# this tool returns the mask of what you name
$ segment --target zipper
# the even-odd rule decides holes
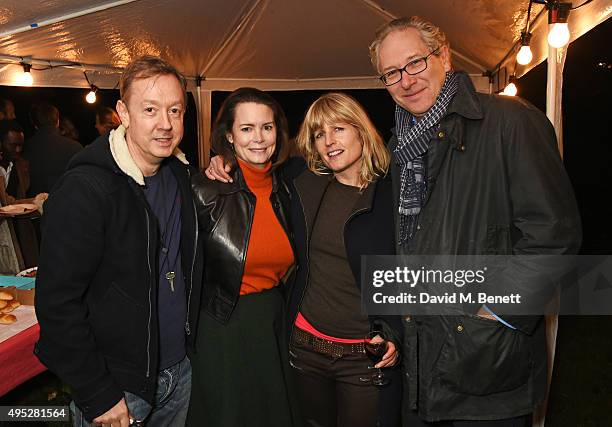
[[[194,242],[193,255],[191,267],[190,284],[187,303],[187,308],[185,329],[187,336],[191,333],[189,320],[190,308],[190,303],[193,286],[193,280],[195,263],[199,230],[197,211],[193,197],[192,198],[192,206],[194,211],[195,225],[195,235]],[[188,173],[189,181],[191,175],[188,169]]]
[[[243,278],[244,272],[246,262],[246,258],[248,250],[248,242],[250,241],[250,237],[253,225],[254,217],[254,213],[256,202],[256,197],[250,190],[246,190],[246,194],[250,201],[249,206],[249,225],[246,238],[247,246],[246,250],[243,251],[242,262],[241,261],[242,269],[240,274],[240,278]]]
[[[147,363],[146,378],[150,378],[150,351],[151,329],[152,303],[151,300],[152,285],[151,284],[152,276],[152,272],[150,258],[150,222],[149,213],[145,207],[145,211],[147,230],[147,261],[149,272],[149,312],[147,332]]]

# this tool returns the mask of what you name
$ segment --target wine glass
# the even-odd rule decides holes
[[[384,375],[380,368],[374,368],[375,364],[381,361],[388,348],[388,342],[383,332],[379,330],[373,330],[367,334],[364,340],[364,345],[366,354],[374,365],[369,369],[376,369],[376,372],[372,376],[372,383],[376,386],[383,386],[388,384],[389,380]]]

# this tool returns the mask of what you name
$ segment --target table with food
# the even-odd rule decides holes
[[[19,385],[42,372],[46,369],[38,360],[33,352],[35,342],[39,339],[39,329],[34,308],[35,277],[36,269],[32,268],[22,272],[17,276],[0,276],[0,376],[2,380],[0,384],[0,397],[4,395]]]

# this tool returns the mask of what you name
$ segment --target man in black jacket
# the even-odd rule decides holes
[[[39,193],[49,193],[56,182],[65,171],[69,161],[82,147],[79,143],[61,135],[59,129],[60,118],[58,109],[54,106],[46,103],[41,103],[33,106],[30,112],[32,122],[37,132],[24,143],[23,156],[30,164],[30,186],[28,194],[31,198]]]
[[[394,20],[380,28],[370,48],[371,59],[383,83],[396,103],[396,126],[390,144],[396,218],[397,250],[399,254],[466,255],[559,255],[577,253],[581,239],[581,226],[573,192],[558,152],[553,128],[545,116],[526,101],[476,93],[468,75],[452,70],[449,45],[445,35],[438,27],[417,17]],[[404,374],[404,422],[406,426],[479,426],[493,427],[529,425],[531,412],[544,398],[546,383],[546,354],[543,316],[517,316],[496,312],[496,307],[480,304],[471,315],[455,316],[406,317],[403,352]],[[495,285],[523,286],[541,272],[522,269],[523,283],[512,283],[512,274],[499,278]]]
[[[184,425],[190,395],[191,367],[186,354],[186,343],[190,335],[189,304],[193,287],[199,286],[201,262],[197,262],[197,223],[189,185],[191,170],[178,146],[183,136],[183,119],[186,106],[185,81],[175,68],[157,57],[147,56],[134,60],[125,70],[120,85],[121,99],[116,105],[123,125],[99,139],[74,157],[46,203],[43,221],[43,240],[37,280],[36,311],[40,326],[40,338],[35,351],[41,361],[72,388],[75,425],[95,424],[127,426],[131,420],[145,421],[151,425]]]

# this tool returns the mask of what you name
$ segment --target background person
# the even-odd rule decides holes
[[[118,127],[121,123],[119,117],[113,108],[105,107],[100,107],[96,112],[95,126],[99,134],[103,135]]]
[[[15,120],[16,118],[14,105],[12,101],[4,98],[0,98],[0,120]]]
[[[194,176],[192,184],[199,222],[199,233],[205,255],[204,278],[201,295],[195,294],[191,297],[202,302],[196,336],[196,353],[191,356],[193,364],[193,383],[188,425],[224,427],[248,426],[257,427],[290,427],[298,424],[290,381],[283,292],[285,287],[284,280],[292,270],[296,256],[291,242],[287,213],[289,198],[287,186],[278,178],[277,169],[287,158],[289,149],[287,123],[284,113],[276,101],[262,91],[251,88],[241,88],[231,93],[224,102],[215,121],[211,139],[212,147],[234,166],[233,183],[211,181],[201,175]]]
[[[33,196],[42,192],[49,193],[61,175],[65,172],[69,161],[82,147],[79,143],[61,135],[59,129],[59,123],[60,117],[58,109],[52,105],[45,103],[41,103],[33,106],[30,112],[32,123],[36,131],[33,136],[26,141],[23,152],[23,156],[30,164],[30,182],[29,195]]]

